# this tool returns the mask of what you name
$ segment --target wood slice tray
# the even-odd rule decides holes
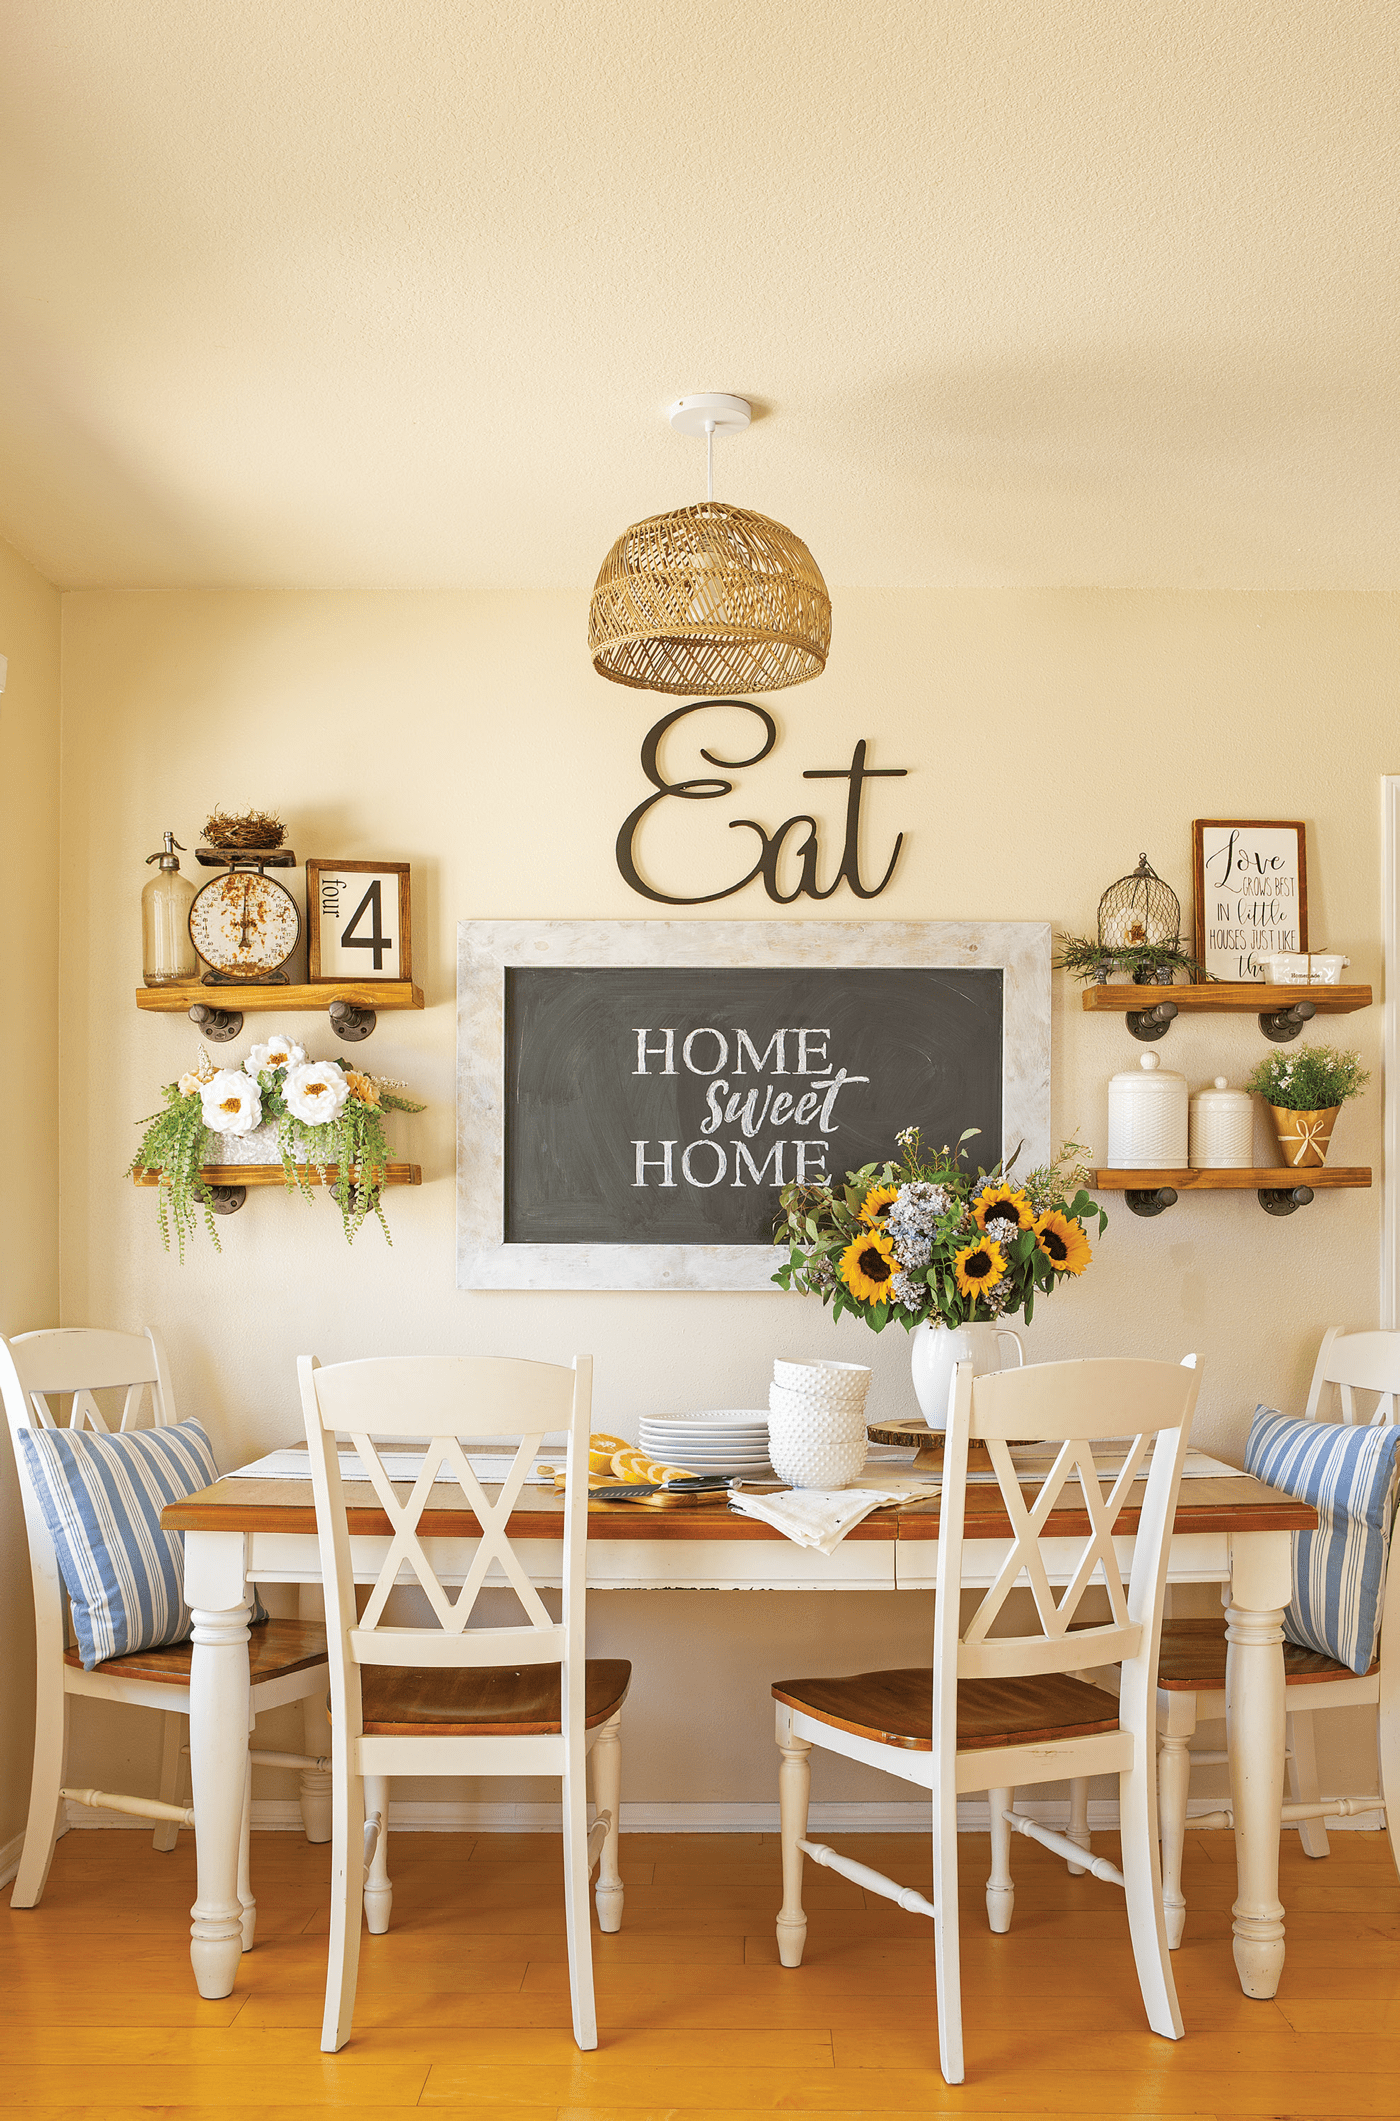
[[[905,1417],[892,1421],[866,1425],[869,1441],[890,1446],[915,1448],[914,1468],[922,1470],[941,1469],[945,1444],[944,1432],[930,1430],[921,1417]],[[969,1464],[990,1465],[990,1454],[985,1443],[974,1441],[969,1444]]]

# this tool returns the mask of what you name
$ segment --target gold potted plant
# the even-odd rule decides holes
[[[1325,1162],[1333,1126],[1343,1103],[1363,1089],[1370,1079],[1357,1052],[1321,1045],[1272,1052],[1258,1065],[1244,1087],[1264,1098],[1272,1115],[1285,1163],[1292,1168],[1321,1167]]]

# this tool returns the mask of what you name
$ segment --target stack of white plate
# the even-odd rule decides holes
[[[761,1474],[769,1470],[768,1415],[767,1410],[713,1409],[684,1414],[642,1417],[639,1427],[639,1447],[654,1460],[692,1473]]]

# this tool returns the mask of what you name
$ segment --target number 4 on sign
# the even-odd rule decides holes
[[[394,940],[382,932],[381,880],[376,877],[371,883],[351,918],[341,938],[341,948],[371,949],[374,953],[373,967],[376,972],[383,970],[384,952],[394,950]],[[371,918],[371,934],[357,935],[356,928],[368,910]]]

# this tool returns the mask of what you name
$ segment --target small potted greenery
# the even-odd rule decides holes
[[[1268,1102],[1286,1164],[1295,1167],[1316,1167],[1324,1165],[1331,1134],[1340,1106],[1363,1089],[1370,1079],[1356,1052],[1327,1046],[1304,1046],[1273,1052],[1258,1065],[1244,1087]]]
[[[1203,967],[1179,940],[1109,947],[1095,938],[1067,936],[1059,938],[1059,947],[1053,962],[1055,969],[1064,969],[1086,984],[1105,984],[1114,973],[1124,974],[1137,985],[1169,985],[1175,983],[1178,973],[1184,973],[1188,982],[1209,978]]]

